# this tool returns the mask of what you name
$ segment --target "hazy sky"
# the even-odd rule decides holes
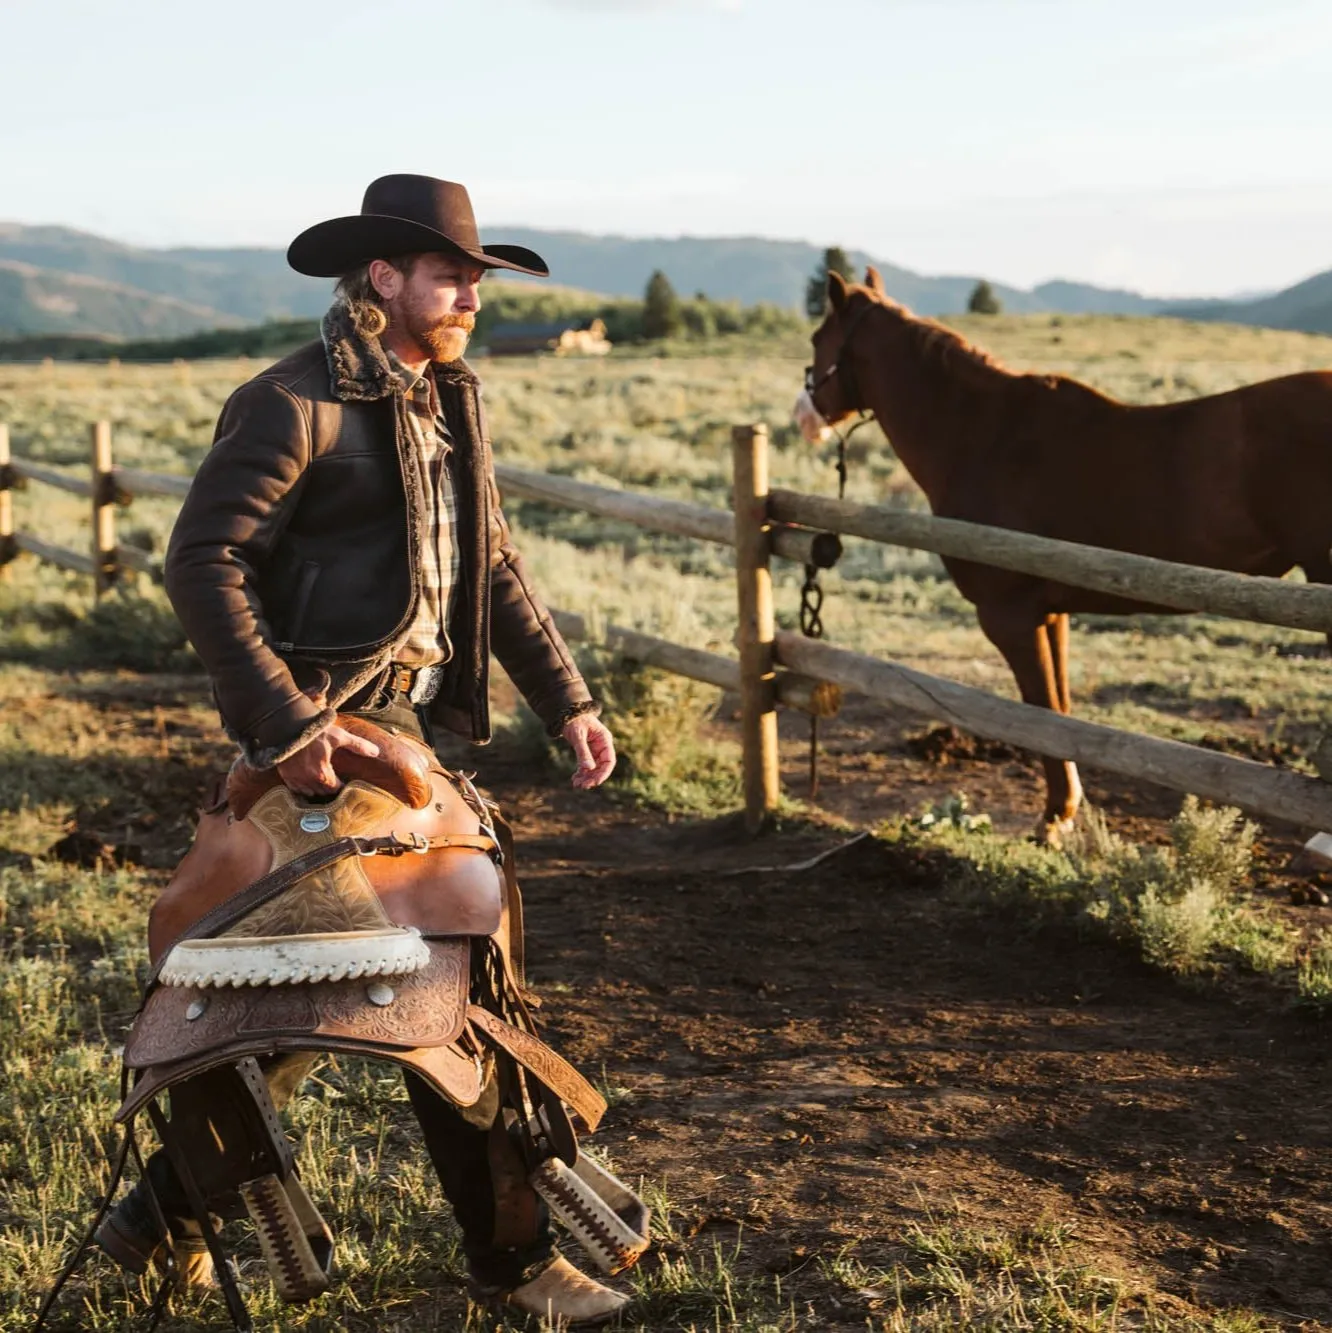
[[[145,244],[284,244],[308,222],[358,209],[364,183],[384,171],[413,170],[466,182],[489,240],[502,239],[503,222],[644,235],[752,234],[846,244],[920,271],[978,273],[1023,286],[1058,275],[1170,294],[1209,294],[1280,286],[1332,265],[1332,0],[522,0],[316,0],[46,0],[0,0],[0,220],[62,223]]]

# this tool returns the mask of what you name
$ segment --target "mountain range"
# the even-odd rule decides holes
[[[272,319],[317,316],[328,304],[330,282],[298,275],[287,267],[283,250],[259,248],[141,248],[64,227],[0,223],[0,337],[52,334],[98,335],[113,338],[169,337],[211,328],[251,325]],[[792,306],[802,302],[806,282],[822,258],[822,249],[810,243],[759,238],[633,238],[513,227],[499,229],[506,239],[541,252],[560,284],[613,296],[639,296],[655,268],[664,271],[681,294]],[[1049,281],[1029,290],[991,284],[1008,312],[1168,314],[1332,333],[1332,274],[1329,270],[1281,292],[1253,299],[1173,301],[1071,281]],[[874,262],[890,295],[924,315],[948,315],[963,311],[978,276],[925,276],[858,252],[850,253],[858,268]]]

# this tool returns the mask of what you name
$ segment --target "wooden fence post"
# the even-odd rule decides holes
[[[114,474],[110,422],[98,421],[91,426],[92,500],[92,556],[94,567],[95,594],[100,597],[115,582],[117,575],[115,516],[116,487]]]
[[[732,428],[735,535],[739,622],[738,637],[746,831],[759,833],[778,804],[779,781],[774,659],[773,655],[774,613],[769,561],[770,551],[767,505],[768,490],[768,429],[762,423]]]
[[[9,429],[6,424],[0,423],[0,578],[7,577],[9,563],[18,555],[13,516],[12,491],[14,478],[12,470]]]

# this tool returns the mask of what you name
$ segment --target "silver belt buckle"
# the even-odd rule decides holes
[[[433,665],[418,669],[412,687],[407,696],[410,703],[414,706],[424,706],[432,702],[438,693],[442,680],[443,670],[441,666]]]

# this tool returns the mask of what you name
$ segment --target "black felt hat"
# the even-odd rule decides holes
[[[435,252],[450,253],[487,269],[506,269],[541,277],[549,276],[549,268],[537,253],[519,245],[481,245],[468,191],[460,184],[414,174],[393,174],[375,179],[366,190],[360,214],[323,221],[305,230],[288,246],[288,263],[298,272],[317,277],[338,277],[374,259],[386,259],[403,254]]]

